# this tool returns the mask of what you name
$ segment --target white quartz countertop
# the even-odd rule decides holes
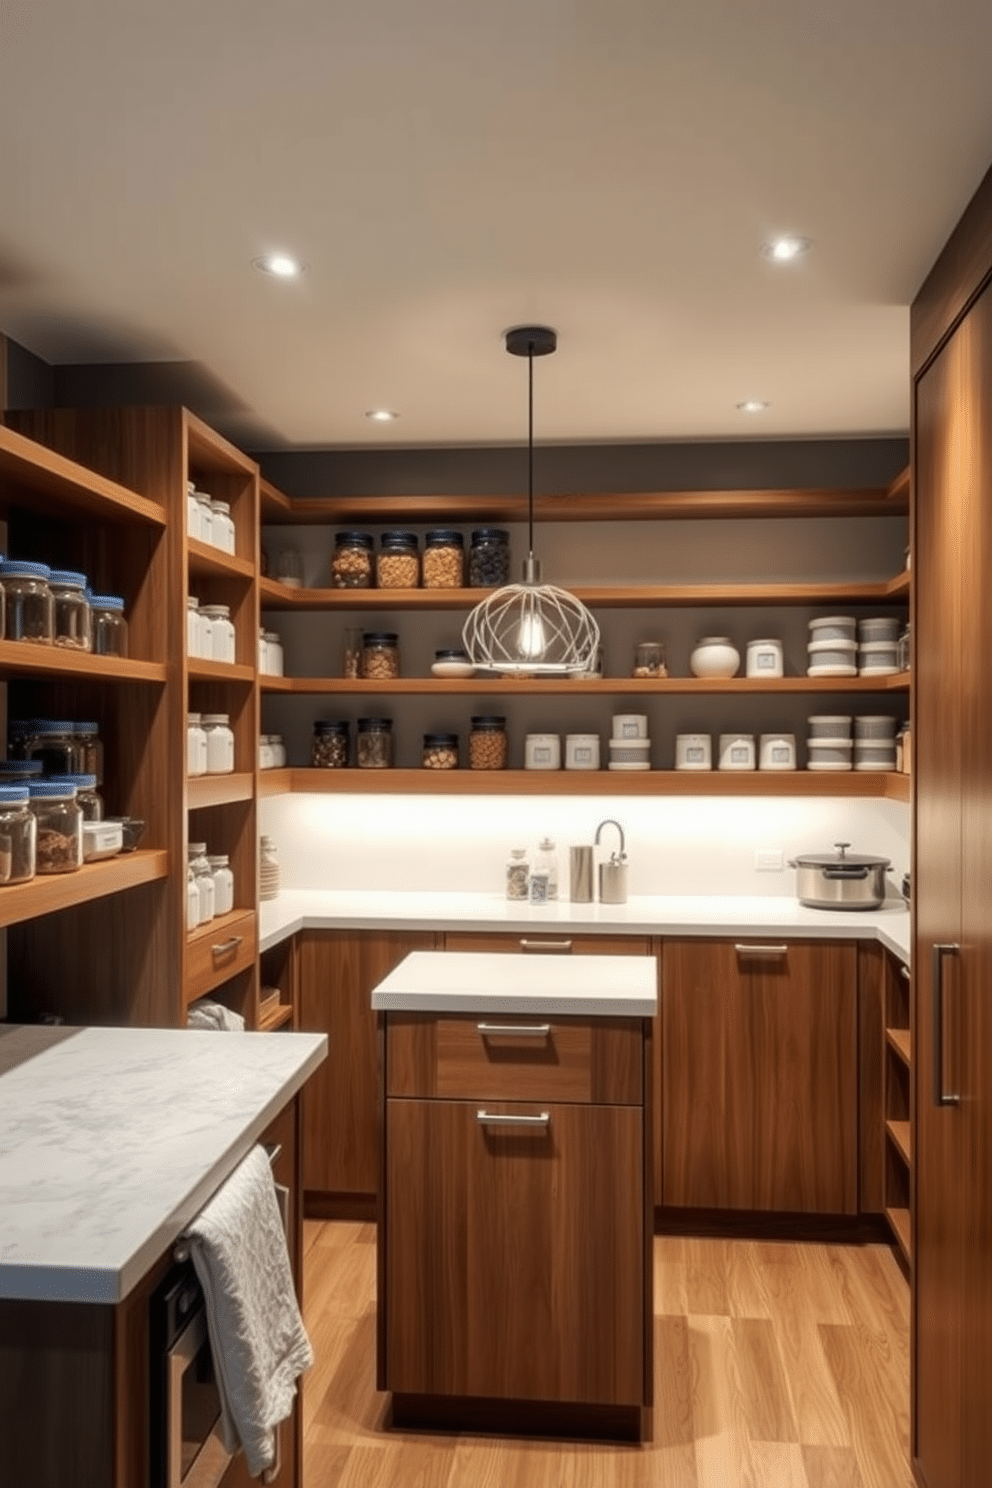
[[[510,902],[499,896],[474,893],[318,890],[288,890],[261,905],[261,950],[268,949],[301,929],[433,929],[441,931],[496,931],[526,935],[598,933],[668,936],[744,936],[756,934],[813,939],[866,939],[880,942],[908,965],[910,956],[910,914],[901,900],[890,901],[878,911],[824,911],[801,906],[794,897],[738,896],[636,896],[623,905],[557,903],[533,906]]]
[[[59,1036],[38,1053],[39,1029],[0,1029],[0,1197],[0,1298],[116,1303],[123,1298],[174,1241],[326,1055],[326,1035],[135,1029],[52,1030]],[[25,1057],[15,1063],[18,1041]]]
[[[657,1009],[657,970],[654,956],[585,956],[455,952],[412,952],[372,991],[372,1007],[377,1010],[575,1016],[652,1017]]]

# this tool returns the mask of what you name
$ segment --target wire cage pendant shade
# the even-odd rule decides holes
[[[540,565],[533,552],[534,497],[533,482],[533,357],[553,354],[557,344],[556,332],[546,327],[520,327],[506,332],[506,350],[512,355],[528,357],[528,553],[521,582],[500,587],[471,611],[461,632],[465,649],[474,666],[510,675],[582,675],[594,670],[601,635],[596,620],[580,601],[563,588],[541,582]]]

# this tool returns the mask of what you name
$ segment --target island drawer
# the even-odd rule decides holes
[[[187,940],[186,951],[187,996],[190,1001],[205,994],[254,962],[257,951],[257,934],[255,912],[235,911],[219,917],[193,932]]]
[[[390,1012],[387,1016],[386,1070],[387,1094],[391,1097],[484,1100],[520,1100],[639,1105],[643,1100],[642,1024],[640,1019],[618,1018],[581,1019],[499,1014],[450,1016]]]

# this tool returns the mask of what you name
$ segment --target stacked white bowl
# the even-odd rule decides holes
[[[883,715],[863,715],[854,717],[853,764],[854,769],[863,771],[896,770],[896,735],[900,722],[895,718]]]
[[[620,771],[646,771],[650,769],[650,740],[647,733],[647,715],[619,714],[612,717],[612,730],[609,745],[608,769]]]
[[[806,673],[811,676],[853,676],[857,674],[857,620],[851,616],[828,616],[809,620],[810,639],[808,643],[809,663]]]
[[[858,670],[861,675],[872,676],[891,675],[899,671],[898,644],[900,628],[899,616],[885,616],[858,620]]]
[[[813,715],[808,718],[808,748],[807,769],[814,771],[850,771],[852,767],[852,718],[848,715]]]

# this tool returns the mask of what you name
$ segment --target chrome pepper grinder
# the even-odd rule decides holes
[[[625,849],[625,840],[622,826],[615,819],[606,819],[597,826],[594,841],[597,847],[599,843],[601,830],[607,825],[613,825],[617,829],[620,839],[619,853],[615,852],[611,854],[609,861],[599,865],[599,899],[601,903],[622,904],[627,902],[628,865]]]

